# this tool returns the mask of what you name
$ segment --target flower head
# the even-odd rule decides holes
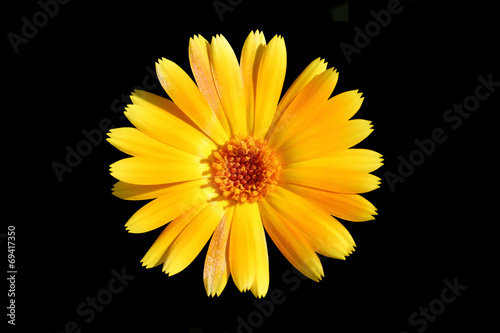
[[[372,132],[370,121],[351,118],[361,106],[363,99],[358,91],[348,91],[331,97],[339,74],[322,59],[313,60],[298,77],[280,100],[286,69],[286,50],[283,38],[277,35],[267,44],[262,31],[250,32],[244,44],[239,61],[226,39],[218,34],[210,43],[201,36],[194,36],[189,42],[189,59],[196,83],[176,64],[166,59],[159,60],[155,67],[161,84],[171,99],[166,99],[144,91],[133,92],[125,114],[135,127],[111,129],[108,142],[131,156],[111,164],[111,174],[120,181],[113,188],[114,195],[125,200],[152,200],[136,212],[125,225],[131,233],[142,233],[167,225],[141,261],[148,268],[163,264],[163,271],[172,276],[190,265],[210,239],[203,277],[207,294],[212,296],[221,294],[230,276],[240,291],[250,290],[257,298],[265,295],[270,285],[265,231],[289,262],[307,277],[319,282],[324,274],[317,253],[342,260],[354,251],[355,244],[350,234],[335,217],[351,221],[370,221],[376,213],[376,208],[359,194],[379,188],[379,178],[369,173],[382,166],[381,155],[371,150],[352,148]]]

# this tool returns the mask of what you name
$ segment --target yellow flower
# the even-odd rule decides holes
[[[189,60],[196,83],[178,65],[167,59],[160,59],[155,67],[160,81],[171,100],[143,91],[134,92],[124,114],[135,127],[111,129],[108,141],[117,148],[132,156],[111,164],[111,175],[120,180],[113,188],[114,195],[125,200],[152,200],[136,212],[125,225],[129,232],[142,233],[167,225],[141,261],[148,268],[163,264],[163,271],[170,275],[177,274],[190,264],[210,239],[203,277],[207,294],[213,296],[222,293],[230,275],[239,291],[250,290],[257,297],[265,297],[269,284],[268,258],[265,231],[290,263],[306,276],[318,282],[324,274],[317,253],[342,260],[354,251],[355,243],[346,228],[333,216],[350,221],[370,221],[376,213],[375,207],[359,194],[379,188],[379,178],[369,173],[382,166],[381,155],[371,150],[351,148],[372,133],[371,122],[359,119],[350,120],[360,107],[364,99],[358,91],[348,91],[330,98],[339,74],[320,58],[311,62],[299,76],[280,100],[286,69],[286,50],[283,38],[277,35],[267,44],[262,32],[250,33],[244,44],[239,61],[226,39],[218,34],[210,43],[201,36],[194,36],[189,43]]]

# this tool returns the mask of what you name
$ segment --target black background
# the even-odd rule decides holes
[[[386,9],[389,1],[349,1],[349,22],[336,22],[330,11],[337,1],[269,2],[244,0],[223,14],[222,22],[211,1],[71,2],[63,5],[16,54],[8,39],[4,37],[5,71],[3,95],[4,182],[8,183],[3,221],[16,227],[16,329],[30,328],[40,332],[64,332],[66,326],[77,325],[81,332],[129,331],[152,332],[238,332],[239,317],[256,327],[239,328],[240,332],[294,332],[305,326],[309,332],[418,332],[453,332],[471,324],[475,331],[484,331],[492,324],[497,300],[495,283],[497,206],[497,151],[496,124],[500,87],[454,130],[443,118],[445,111],[474,93],[480,76],[500,81],[498,61],[498,23],[493,5],[457,2],[441,6],[425,1],[401,1],[402,10],[348,61],[338,45],[343,42],[354,45],[355,27],[363,30],[373,18],[369,11]],[[129,217],[145,203],[121,201],[109,193],[114,180],[109,174],[108,165],[125,156],[104,141],[93,146],[91,153],[59,181],[52,167],[54,161],[65,163],[67,145],[75,149],[86,138],[81,131],[96,129],[103,118],[117,127],[129,125],[117,110],[123,107],[122,96],[147,83],[157,95],[167,96],[148,74],[158,57],[167,57],[188,71],[188,38],[198,33],[209,39],[220,32],[229,40],[238,56],[249,30],[262,29],[269,41],[276,33],[284,36],[287,47],[288,63],[285,90],[308,63],[321,56],[341,72],[335,93],[360,88],[366,99],[357,117],[372,120],[376,131],[359,146],[383,153],[386,165],[374,173],[383,179],[381,188],[365,196],[379,208],[376,220],[364,223],[344,222],[358,244],[356,252],[345,261],[327,259],[323,261],[325,276],[321,283],[300,279],[274,245],[269,241],[271,292],[282,293],[281,304],[275,304],[266,316],[258,314],[252,293],[241,294],[230,280],[220,298],[207,298],[201,277],[206,249],[186,270],[169,278],[158,268],[146,270],[139,261],[159,234],[159,229],[145,234],[128,234],[123,226]],[[392,192],[385,176],[386,172],[398,174],[399,156],[406,158],[417,148],[413,140],[430,138],[434,128],[441,128],[448,138]],[[412,326],[408,317],[441,297],[445,279],[468,287],[431,322]],[[93,317],[77,313],[78,306],[106,289],[115,269],[134,278]],[[21,34],[23,16],[30,20],[41,9],[37,1],[25,1],[19,6],[4,11],[4,36],[11,32]],[[2,251],[7,258],[6,239],[2,239]],[[9,300],[3,290],[3,309]]]

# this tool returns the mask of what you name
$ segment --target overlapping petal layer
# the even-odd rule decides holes
[[[247,116],[247,111],[243,86],[243,81],[238,61],[234,52],[226,39],[223,36],[219,35],[212,38],[211,48],[212,62],[211,60],[212,71],[216,88],[223,108],[228,120],[233,135],[247,135],[247,126],[246,122]]]
[[[208,181],[204,179],[200,180],[173,184],[165,188],[161,196],[148,203],[138,210],[128,221],[126,225],[127,230],[133,233],[141,233],[153,230],[166,224],[193,207],[201,203],[207,203],[211,199],[211,195],[210,191],[206,189]]]
[[[214,114],[205,98],[196,85],[185,71],[181,69],[178,65],[171,61],[163,58],[156,63],[156,68],[161,85],[179,108],[201,129],[218,144],[222,144],[230,138],[222,126],[218,119]]]
[[[210,170],[206,163],[202,163],[200,158],[194,156],[191,158],[187,158],[171,155],[163,158],[153,157],[131,157],[123,159],[114,163],[110,167],[111,175],[124,182],[141,185],[153,185],[186,181],[199,179],[208,177]]]
[[[146,268],[154,267],[164,263],[168,254],[168,250],[178,236],[184,229],[202,210],[208,206],[208,203],[202,202],[188,209],[170,222],[157,239],[141,261]]]
[[[310,201],[296,194],[281,187],[277,187],[276,192],[269,194],[266,201],[275,212],[278,212],[282,219],[286,221],[291,228],[302,235],[316,252],[332,258],[342,259],[353,251],[355,244],[348,232],[338,221]]]
[[[174,108],[170,108],[173,104],[168,103],[170,109],[164,109],[138,104],[132,104],[127,106],[125,115],[136,128],[154,139],[168,145],[172,146],[201,157],[205,157],[209,155],[213,149],[216,149],[216,144],[200,131],[169,111]],[[182,112],[176,108],[174,112]]]
[[[207,40],[200,36],[195,36],[190,39],[189,48],[189,56],[191,68],[201,93],[202,93],[213,112],[221,124],[222,127],[228,136],[231,135],[231,130],[222,106],[214,80],[212,73],[211,58],[211,47]]]
[[[164,264],[163,271],[171,276],[181,271],[191,263],[203,248],[211,236],[217,226],[224,216],[224,207],[225,203],[220,201],[212,201],[202,210],[193,219],[181,232],[170,247],[166,255],[166,260]]]
[[[363,140],[373,131],[372,126],[370,121],[359,119],[355,119],[349,121],[344,124],[324,130],[318,132],[300,140],[291,139],[283,144],[277,151],[281,162],[286,165],[292,163],[331,155],[335,153],[349,149]]]
[[[299,76],[295,80],[280,101],[276,109],[272,122],[266,135],[266,138],[269,138],[275,127],[278,121],[280,120],[283,113],[287,109],[290,104],[304,87],[313,79],[319,74],[326,70],[327,66],[326,62],[320,58],[317,58],[309,64]]]
[[[210,243],[205,261],[203,277],[206,291],[209,296],[220,295],[227,283],[230,273],[228,247],[230,233],[234,210],[234,206],[233,206],[226,209],[225,214],[218,225],[213,235]]]
[[[315,281],[319,281],[324,274],[320,260],[310,244],[302,235],[300,231],[292,229],[291,225],[284,220],[266,201],[261,201],[259,205],[261,211],[263,224],[266,230],[275,244],[288,261],[299,271],[306,276]]]
[[[251,32],[247,38],[243,46],[240,59],[240,67],[242,76],[245,99],[245,103],[247,108],[247,115],[246,119],[247,125],[247,133],[253,133],[255,112],[255,95],[260,63],[261,63],[262,56],[266,47],[266,41],[263,33],[257,31],[256,33]]]
[[[376,208],[367,200],[360,195],[356,194],[350,194],[334,192],[305,186],[284,183],[280,186],[295,193],[300,196],[310,200],[330,214],[339,218],[350,221],[366,221],[374,219],[373,215],[376,215]]]
[[[312,130],[316,129],[318,120],[317,110],[321,109],[329,97],[332,93],[337,81],[338,73],[331,68],[320,73],[308,83],[297,95],[286,109],[281,116],[269,138],[270,143],[275,149],[279,149],[284,143],[290,141],[292,137],[296,141],[308,136]]]
[[[256,84],[255,97],[255,111],[253,135],[256,137],[264,137],[268,131],[270,125],[273,119],[280,96],[285,77],[286,67],[286,50],[283,38],[279,36],[275,36],[266,47],[260,61],[259,70]]]
[[[255,290],[267,290],[269,277],[267,261],[267,248],[265,242],[264,233],[258,205],[252,204],[239,204],[234,207],[234,211],[231,229],[229,245],[229,262],[234,283],[240,291],[245,291],[251,289],[254,284],[257,284]]]

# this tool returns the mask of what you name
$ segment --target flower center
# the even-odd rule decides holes
[[[242,203],[246,202],[253,203],[258,201],[267,194],[273,190],[278,182],[281,166],[274,152],[268,147],[266,142],[262,139],[255,140],[253,137],[248,137],[236,136],[222,146],[212,156],[212,172],[213,180],[222,195],[226,198]]]

